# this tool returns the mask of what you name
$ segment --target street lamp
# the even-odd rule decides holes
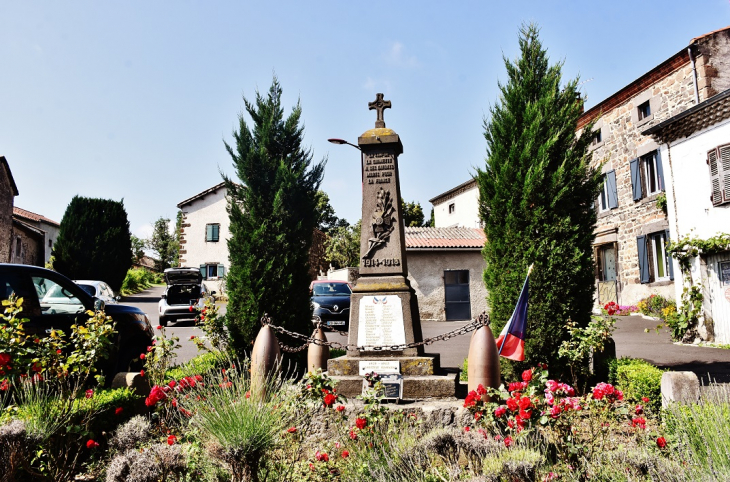
[[[341,145],[344,144],[349,145],[359,150],[361,150],[362,149],[358,146],[353,144],[345,140],[336,138],[332,138],[328,139],[328,142]]]

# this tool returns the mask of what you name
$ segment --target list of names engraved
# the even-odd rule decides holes
[[[405,344],[405,332],[401,299],[393,294],[388,296],[363,296],[360,301],[359,309],[358,346],[388,346]]]

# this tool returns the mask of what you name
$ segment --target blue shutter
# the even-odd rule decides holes
[[[667,253],[667,268],[670,280],[674,280],[673,265],[673,258],[671,254]],[[665,248],[668,243],[670,239],[669,229],[665,229]]]
[[[208,242],[212,241],[213,231],[213,225],[209,224],[207,224],[206,227],[206,242]]]
[[[607,194],[608,198],[607,200],[609,209],[617,208],[618,204],[617,199],[617,189],[615,171],[612,170],[607,173],[606,174]]]
[[[205,264],[201,264],[199,269],[203,280],[207,279],[207,268]]]
[[[657,149],[655,156],[656,154],[656,165],[658,177],[660,181],[660,189],[661,191],[665,191],[665,183],[664,178],[663,167],[659,149],[658,151]],[[668,236],[667,239],[668,241]]]
[[[636,201],[640,200],[643,196],[643,192],[641,180],[640,165],[640,159],[637,158],[630,161],[631,180],[632,184],[633,196],[633,200]]]
[[[223,277],[225,273],[225,269],[223,264],[218,264],[218,277]]]
[[[212,224],[212,238],[211,240],[215,242],[218,242],[219,238],[219,226],[218,224],[214,224],[213,226]]]
[[[649,283],[649,263],[647,247],[646,240],[646,236],[642,235],[642,236],[637,237],[638,259],[639,264],[640,278],[641,283]]]

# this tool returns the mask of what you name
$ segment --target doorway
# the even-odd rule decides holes
[[[469,270],[444,270],[445,301],[445,316],[447,321],[467,320],[471,318],[470,294],[469,285]]]

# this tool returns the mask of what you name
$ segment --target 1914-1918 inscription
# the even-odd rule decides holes
[[[388,346],[405,344],[405,334],[402,305],[400,297],[392,295],[384,296],[363,296],[360,301],[359,309],[358,340],[357,344],[361,346]]]

